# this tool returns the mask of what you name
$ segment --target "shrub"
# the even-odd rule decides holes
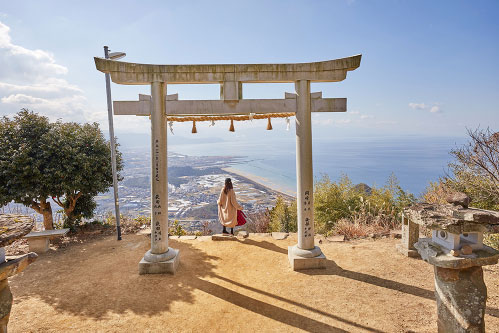
[[[249,219],[246,224],[246,229],[248,232],[259,233],[265,233],[270,231],[269,225],[270,223],[270,211],[267,209],[251,213],[247,215]]]
[[[282,196],[278,196],[275,206],[270,210],[270,214],[269,231],[274,232],[297,232],[297,216],[296,201],[294,201],[290,204],[286,203]]]
[[[370,187],[364,184],[354,185],[347,175],[343,175],[338,182],[332,182],[328,176],[324,176],[314,185],[314,220],[316,232],[323,234],[339,233],[351,238],[359,237],[371,233],[376,233],[397,227],[400,222],[400,214],[403,209],[416,201],[414,195],[403,190],[400,186],[396,177],[392,174],[383,187]],[[297,227],[297,210],[296,201],[288,205],[282,198],[278,198],[275,205],[269,213],[269,231],[295,231]]]
[[[178,236],[182,236],[187,234],[187,233],[182,226],[178,220],[175,220],[173,224],[170,228],[170,234]]]

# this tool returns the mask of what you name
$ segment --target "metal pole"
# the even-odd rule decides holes
[[[114,196],[115,210],[116,222],[117,236],[117,240],[121,240],[120,214],[119,209],[118,190],[118,186],[116,164],[115,138],[114,133],[113,119],[112,102],[111,95],[110,78],[110,74],[106,73],[105,75],[107,96],[108,116],[111,151],[112,172],[113,180]],[[105,58],[108,59],[109,57],[109,51],[108,46],[104,46],[104,50]]]

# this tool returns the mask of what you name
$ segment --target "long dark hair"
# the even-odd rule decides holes
[[[226,178],[225,180],[224,193],[227,194],[230,189],[234,189],[233,188],[232,182],[230,178]]]

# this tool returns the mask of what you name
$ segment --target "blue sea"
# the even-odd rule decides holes
[[[327,175],[333,180],[338,180],[343,174],[348,175],[354,183],[365,183],[369,185],[381,186],[385,184],[389,176],[394,173],[403,189],[417,195],[422,193],[430,181],[434,181],[446,174],[448,162],[452,161],[452,157],[449,153],[451,149],[460,146],[466,142],[466,138],[452,137],[393,137],[379,138],[359,137],[361,138],[329,139],[314,138],[313,145],[313,156],[314,176],[317,180],[323,175]],[[213,156],[228,155],[245,157],[232,168],[268,179],[288,192],[296,192],[296,178],[295,141],[288,138],[274,138],[269,142],[262,141],[256,142],[247,142],[239,140],[223,142],[223,144],[201,143],[169,144],[169,150],[182,154],[196,156],[209,155]]]

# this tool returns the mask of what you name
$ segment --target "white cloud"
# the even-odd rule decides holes
[[[427,105],[423,103],[409,103],[409,107],[415,110],[423,110],[427,108]]]
[[[61,118],[65,121],[93,121],[97,118],[90,108],[82,90],[77,86],[69,83],[64,77],[68,72],[67,68],[57,63],[53,54],[47,51],[29,49],[14,43],[10,35],[10,28],[0,21],[0,61],[2,65],[0,69],[0,115],[12,115],[16,113],[22,108],[27,108],[44,115],[53,120]]]
[[[431,103],[434,105],[431,105],[423,103],[408,103],[409,107],[414,110],[425,110],[430,112],[431,113],[440,113],[441,111],[440,103]]]
[[[440,107],[435,105],[436,106],[433,106],[430,108],[430,112],[433,113],[437,113],[441,111]]]

